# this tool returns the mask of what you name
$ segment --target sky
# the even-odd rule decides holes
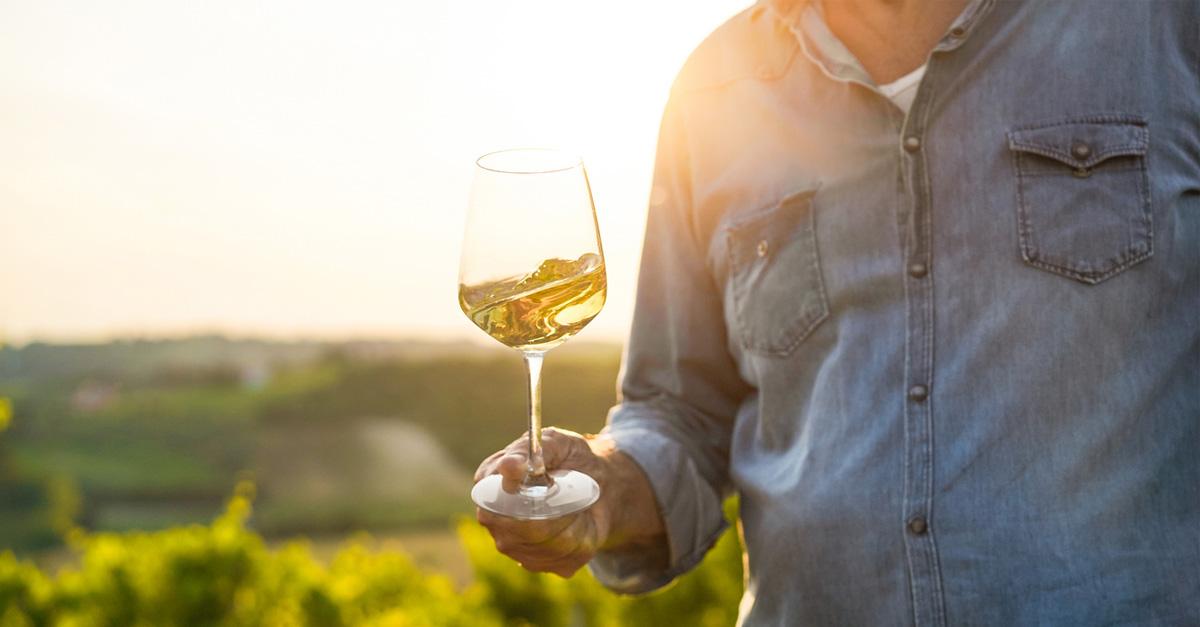
[[[112,337],[159,337],[210,332],[278,338],[483,338],[456,304],[459,251],[474,159],[485,152],[517,146],[551,146],[582,154],[591,180],[609,272],[609,304],[580,338],[620,341],[629,329],[657,128],[671,81],[691,50],[714,28],[747,5],[747,0],[577,1],[514,0],[317,2],[221,0],[0,1],[0,341],[97,341]]]

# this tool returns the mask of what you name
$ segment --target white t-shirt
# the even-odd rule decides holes
[[[923,63],[920,67],[890,83],[878,86],[879,90],[903,111],[907,114],[916,95],[922,78],[928,65]]]

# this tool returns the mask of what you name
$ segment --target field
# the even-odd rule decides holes
[[[583,573],[568,581],[529,575],[495,552],[486,533],[474,523],[467,494],[477,461],[519,435],[524,425],[524,379],[517,354],[459,345],[396,343],[269,343],[209,338],[80,346],[33,345],[0,348],[0,396],[8,414],[0,434],[0,555],[0,614],[0,625],[17,611],[35,624],[117,624],[136,615],[152,624],[194,624],[186,590],[201,590],[227,610],[206,624],[428,624],[649,624],[654,616],[692,612],[698,624],[731,624],[740,590],[740,556],[734,536],[724,539],[719,558],[670,592],[634,601],[617,599]],[[547,359],[544,407],[547,423],[580,431],[597,431],[614,400],[619,354],[617,346],[582,345],[560,349]],[[184,570],[153,586],[133,583],[116,597],[110,588],[129,572],[163,573],[162,568]],[[377,600],[346,592],[348,568],[390,590]],[[294,606],[280,623],[262,602],[239,609],[237,594]],[[452,607],[444,612],[405,601],[414,590]],[[81,603],[109,606],[113,614],[79,614]],[[411,591],[383,584],[402,571]]]
[[[446,345],[392,343],[278,344],[199,338],[172,342],[129,342],[90,346],[32,346],[0,349],[0,397],[11,400],[13,419],[0,440],[0,484],[11,510],[0,525],[0,545],[22,551],[54,547],[58,533],[71,523],[95,530],[151,529],[212,519],[239,480],[252,479],[259,490],[253,527],[270,536],[442,528],[451,517],[471,511],[465,496],[477,461],[519,435],[524,425],[524,386],[519,358],[505,351]],[[618,356],[615,346],[585,346],[552,354],[545,376],[547,422],[583,431],[598,430],[613,399]]]

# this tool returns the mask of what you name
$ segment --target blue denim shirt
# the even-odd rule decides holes
[[[736,491],[749,568],[740,619],[747,625],[1198,625],[1200,613],[1200,1],[975,0],[935,47],[910,113],[902,114],[802,3],[762,3],[727,22],[695,52],[675,83],[662,127],[633,329],[623,369],[621,404],[611,413],[608,431],[649,476],[669,533],[661,555],[601,554],[591,568],[611,588],[637,592],[661,586],[699,561],[722,529],[721,499]]]

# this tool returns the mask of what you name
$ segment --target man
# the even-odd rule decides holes
[[[726,23],[693,54],[673,88],[662,130],[635,317],[623,374],[621,402],[598,438],[548,431],[547,465],[581,469],[599,480],[604,496],[589,512],[533,524],[480,514],[502,551],[532,569],[568,575],[588,562],[599,579],[620,592],[650,591],[697,564],[723,527],[721,498],[737,492],[749,569],[740,620],[747,625],[1006,625],[1200,625],[1200,1],[811,0],[763,2]],[[478,474],[500,472],[513,490],[525,471],[520,442],[486,460]]]

